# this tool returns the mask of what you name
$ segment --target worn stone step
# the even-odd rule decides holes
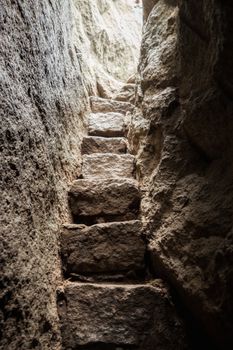
[[[61,234],[61,248],[62,258],[65,274],[67,277],[71,274],[92,275],[96,275],[97,280],[99,275],[103,274],[112,275],[118,275],[122,273],[135,275],[135,277],[143,272],[145,265],[144,259],[145,257],[145,244],[142,237],[142,226],[141,221],[136,221],[120,222],[106,223],[94,225],[89,227],[82,225],[64,225]]]
[[[104,137],[87,136],[83,138],[81,150],[82,154],[104,153],[114,153],[119,154],[126,153],[127,151],[127,142],[125,138],[119,137],[108,138]]]
[[[83,157],[82,174],[83,178],[91,178],[95,177],[104,178],[117,178],[121,177],[126,178],[130,178],[134,177],[135,169],[135,158],[133,155],[127,154],[120,155],[108,153],[101,154],[103,153],[97,154],[85,155]]]
[[[125,114],[128,112],[132,112],[135,106],[128,102],[123,102],[110,99],[106,99],[94,96],[92,96],[91,98],[90,96],[91,108],[93,113],[97,113],[102,112],[106,113],[107,112],[115,112]]]
[[[136,85],[134,84],[125,84],[113,97],[113,99],[119,102],[121,102],[120,101],[125,103],[127,102],[133,104],[135,99],[135,89]]]
[[[83,346],[86,349],[116,349],[122,346],[125,349],[131,348],[140,350],[163,349],[174,349],[182,340],[182,326],[175,314],[173,306],[169,301],[169,294],[167,289],[161,281],[156,281],[153,286],[149,284],[141,285],[105,284],[67,283],[64,292],[64,301],[60,300],[58,309],[62,325],[61,330],[64,349],[76,350]]]
[[[118,113],[108,112],[110,113],[90,113],[87,119],[88,130],[88,134],[91,136],[117,137],[121,136],[125,136],[126,132],[126,126],[124,114]]]
[[[80,223],[91,224],[109,221],[119,221],[134,220],[138,214],[140,203],[140,194],[138,182],[132,179],[83,179],[81,180],[76,180],[71,187],[68,194],[70,208],[74,218],[74,223]]]

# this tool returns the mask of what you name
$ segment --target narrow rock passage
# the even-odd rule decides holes
[[[64,276],[66,280],[63,295],[59,297],[58,307],[61,320],[63,344],[64,349],[145,349],[154,348],[157,341],[151,340],[168,327],[168,322],[174,321],[174,316],[167,308],[168,293],[166,288],[160,280],[153,285],[145,282],[146,273],[145,258],[146,246],[142,236],[142,226],[139,213],[140,205],[140,192],[139,185],[135,178],[135,158],[128,153],[126,136],[127,132],[126,113],[132,110],[132,104],[126,101],[109,100],[91,97],[92,112],[88,118],[88,136],[84,137],[82,147],[83,160],[82,179],[74,181],[69,192],[69,203],[74,222],[63,227],[61,237],[61,251]]]

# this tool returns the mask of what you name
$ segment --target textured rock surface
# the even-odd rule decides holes
[[[141,82],[137,94],[137,113],[132,121],[130,133],[131,146],[137,154],[139,173],[147,191],[142,206],[149,239],[154,271],[160,274],[174,286],[188,309],[189,314],[195,317],[199,325],[213,342],[208,348],[231,349],[233,345],[232,333],[233,325],[232,316],[233,312],[232,293],[233,268],[232,203],[232,140],[232,87],[233,77],[231,61],[232,49],[232,21],[233,5],[229,2],[219,3],[215,1],[180,1],[180,10],[178,14],[175,2],[159,0],[156,4],[149,17],[144,31],[140,67]],[[204,344],[198,344],[198,348]]]
[[[88,131],[89,135],[96,136],[114,137],[117,136],[124,136],[126,131],[125,120],[124,115],[120,113],[108,112],[110,113],[93,113],[88,116],[87,121]]]
[[[133,104],[134,104],[135,100],[135,84],[125,84],[117,93],[113,95],[113,99],[114,99],[117,101],[125,102],[129,102]]]
[[[105,85],[110,76],[122,80],[126,80],[133,73],[135,73],[138,61],[141,36],[141,10],[135,11],[135,3],[131,0],[116,0],[118,1],[106,0],[91,1],[87,0],[73,0],[77,9],[76,21],[76,25],[79,30],[79,35],[77,42],[81,42],[80,49],[83,56],[83,60],[87,62],[88,68],[92,67],[92,71],[90,84],[93,84],[96,75],[100,84]],[[130,21],[130,27],[128,24]],[[84,40],[85,46],[83,44]]]
[[[129,111],[132,111],[134,107],[131,103],[118,101],[111,99],[106,99],[98,97],[92,96],[90,99],[91,104],[91,108],[94,113],[105,112],[103,113],[109,112],[113,112],[125,114]]]
[[[125,138],[117,137],[119,138],[112,138],[96,137],[92,137],[88,136],[90,137],[84,137],[82,141],[82,154],[104,153],[115,153],[119,154],[126,153],[127,149],[127,142]]]
[[[86,101],[84,96],[79,62],[72,39],[74,21],[71,2],[66,0],[15,1],[2,0],[0,6],[1,37],[0,70],[0,156],[1,218],[0,249],[1,253],[0,266],[1,283],[0,296],[0,349],[23,350],[35,348],[46,350],[57,349],[59,345],[59,334],[55,291],[60,273],[58,254],[57,234],[60,222],[67,217],[66,199],[67,181],[78,175],[80,168],[80,142],[82,134],[82,115]]]
[[[143,16],[144,22],[146,21],[154,6],[158,1],[159,0],[142,0],[143,4]]]
[[[78,284],[79,283],[68,284],[65,288],[66,305],[61,308],[61,318],[63,323],[62,332],[65,347],[71,349],[76,349],[78,345],[86,345],[90,347],[93,343],[99,345],[99,348],[104,348],[104,344],[108,347],[115,350],[122,346],[127,349],[132,347],[141,350],[146,349],[150,350],[155,349],[171,350],[176,343],[176,349],[185,349],[183,336],[181,331],[182,327],[179,321],[175,316],[173,307],[169,300],[169,295],[166,287],[158,281],[156,286],[146,285],[112,285]]]
[[[119,222],[94,225],[90,227],[83,227],[83,225],[70,225],[64,226],[61,235],[61,251],[66,274],[74,273],[88,275],[102,274],[111,275],[123,273],[142,271],[144,267],[145,244],[142,239],[141,232],[141,225],[140,221],[130,221],[128,222]]]
[[[128,179],[111,179],[107,180],[99,179],[91,180],[78,180],[74,182],[69,192],[69,200],[72,213],[76,216],[86,217],[93,216],[107,216],[128,215],[134,217],[134,214],[137,214],[140,200],[140,195],[138,185],[136,181]]]
[[[83,156],[82,173],[83,178],[125,178],[133,178],[135,169],[135,157],[129,154],[125,154],[121,155],[106,153],[108,154],[101,154],[85,155]]]

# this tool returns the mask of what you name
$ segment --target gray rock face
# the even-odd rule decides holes
[[[77,9],[76,22],[76,26],[78,27],[77,46],[82,51],[83,59],[87,64],[89,70],[94,71],[91,77],[93,81],[89,83],[94,84],[97,77],[101,84],[110,77],[110,76],[123,81],[136,71],[137,64],[138,60],[141,35],[141,28],[142,24],[141,15],[141,11],[134,12],[134,1],[128,0],[119,0],[115,1],[109,0],[100,1],[92,0],[73,0]],[[83,41],[85,45],[83,48]]]
[[[153,8],[158,1],[159,0],[142,0],[143,4],[143,14],[144,22],[146,21]]]
[[[131,146],[137,154],[141,177],[147,191],[142,201],[142,211],[147,227],[148,237],[150,241],[151,257],[155,271],[169,280],[179,293],[190,314],[195,316],[208,338],[220,349],[229,349],[233,348],[232,321],[233,308],[231,283],[233,274],[232,263],[233,238],[232,233],[232,155],[232,93],[233,80],[232,67],[229,57],[232,56],[232,23],[233,5],[229,2],[222,2],[208,1],[180,1],[178,13],[175,1],[157,1],[148,19],[144,32],[141,61],[139,66],[141,81],[138,91],[138,120],[133,120],[131,133],[133,142]],[[200,349],[203,344],[196,346]],[[149,5],[150,1],[144,0]]]
[[[100,224],[94,225],[90,227],[83,227],[83,225],[65,225],[61,234],[61,248],[66,274],[74,273],[86,275],[104,274],[108,275],[120,274],[125,273],[126,277],[128,272],[132,272],[143,271],[144,267],[145,244],[142,239],[141,232],[142,229],[140,221],[131,221],[127,222],[119,222]]]
[[[88,217],[93,216],[126,216],[129,220],[135,218],[135,216],[138,212],[140,200],[140,194],[137,181],[127,179],[111,179],[107,180],[99,179],[87,179],[85,180],[78,180],[74,182],[69,192],[69,200],[71,211],[74,216]]]
[[[83,157],[82,174],[84,178],[100,178],[98,179],[105,178],[133,178],[135,169],[135,157],[129,154],[125,154],[121,155],[106,153],[107,154],[102,154],[84,155]]]
[[[0,242],[1,260],[0,277],[1,283],[0,298],[1,302],[0,313],[0,349],[9,350],[22,350],[33,349],[54,350],[59,347],[60,337],[56,303],[56,288],[60,280],[57,234],[61,222],[68,216],[66,202],[67,178],[73,178],[80,173],[80,144],[83,131],[82,117],[87,101],[84,92],[81,75],[79,58],[73,41],[74,25],[72,2],[65,0],[13,1],[2,0],[0,4],[0,20],[1,24],[0,49],[0,168],[1,210]]]
[[[130,84],[125,84],[114,96],[113,94],[113,99],[117,100],[115,101],[128,102],[132,102],[130,103],[134,104],[135,98],[135,84],[132,84],[128,83]]]
[[[88,116],[87,121],[88,131],[89,135],[93,136],[97,136],[112,137],[124,136],[126,132],[126,128],[124,115],[120,113],[108,112],[110,113],[93,113]]]
[[[91,108],[93,113],[98,113],[102,112],[103,113],[112,112],[125,114],[128,112],[132,112],[134,107],[131,103],[118,101],[111,99],[106,99],[98,97],[93,96],[90,98]]]
[[[81,150],[82,154],[105,153],[111,153],[122,154],[126,153],[127,149],[127,142],[125,138],[108,138],[100,137],[88,136],[83,138]]]
[[[96,344],[100,348],[106,345],[114,349],[121,347],[134,347],[140,350],[146,349],[150,350],[155,349],[172,349],[175,343],[178,349],[184,349],[184,345],[181,329],[181,324],[175,316],[172,304],[169,301],[166,287],[161,283],[157,282],[157,286],[145,285],[110,285],[82,284],[76,283],[68,284],[65,288],[65,295],[67,302],[61,309],[62,330],[63,344],[66,349],[76,349],[81,345],[90,346]]]

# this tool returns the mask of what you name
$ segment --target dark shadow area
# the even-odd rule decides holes
[[[220,350],[216,346],[211,340],[203,331],[203,329],[197,319],[193,317],[192,313],[186,307],[177,291],[173,288],[170,289],[173,302],[176,308],[178,314],[182,319],[184,323],[186,331],[188,341],[189,349],[192,350],[199,350],[203,349],[208,350]]]
[[[99,342],[97,343],[92,343],[85,345],[77,347],[75,350],[137,350],[138,348],[134,346],[129,346],[113,344],[108,344]]]

